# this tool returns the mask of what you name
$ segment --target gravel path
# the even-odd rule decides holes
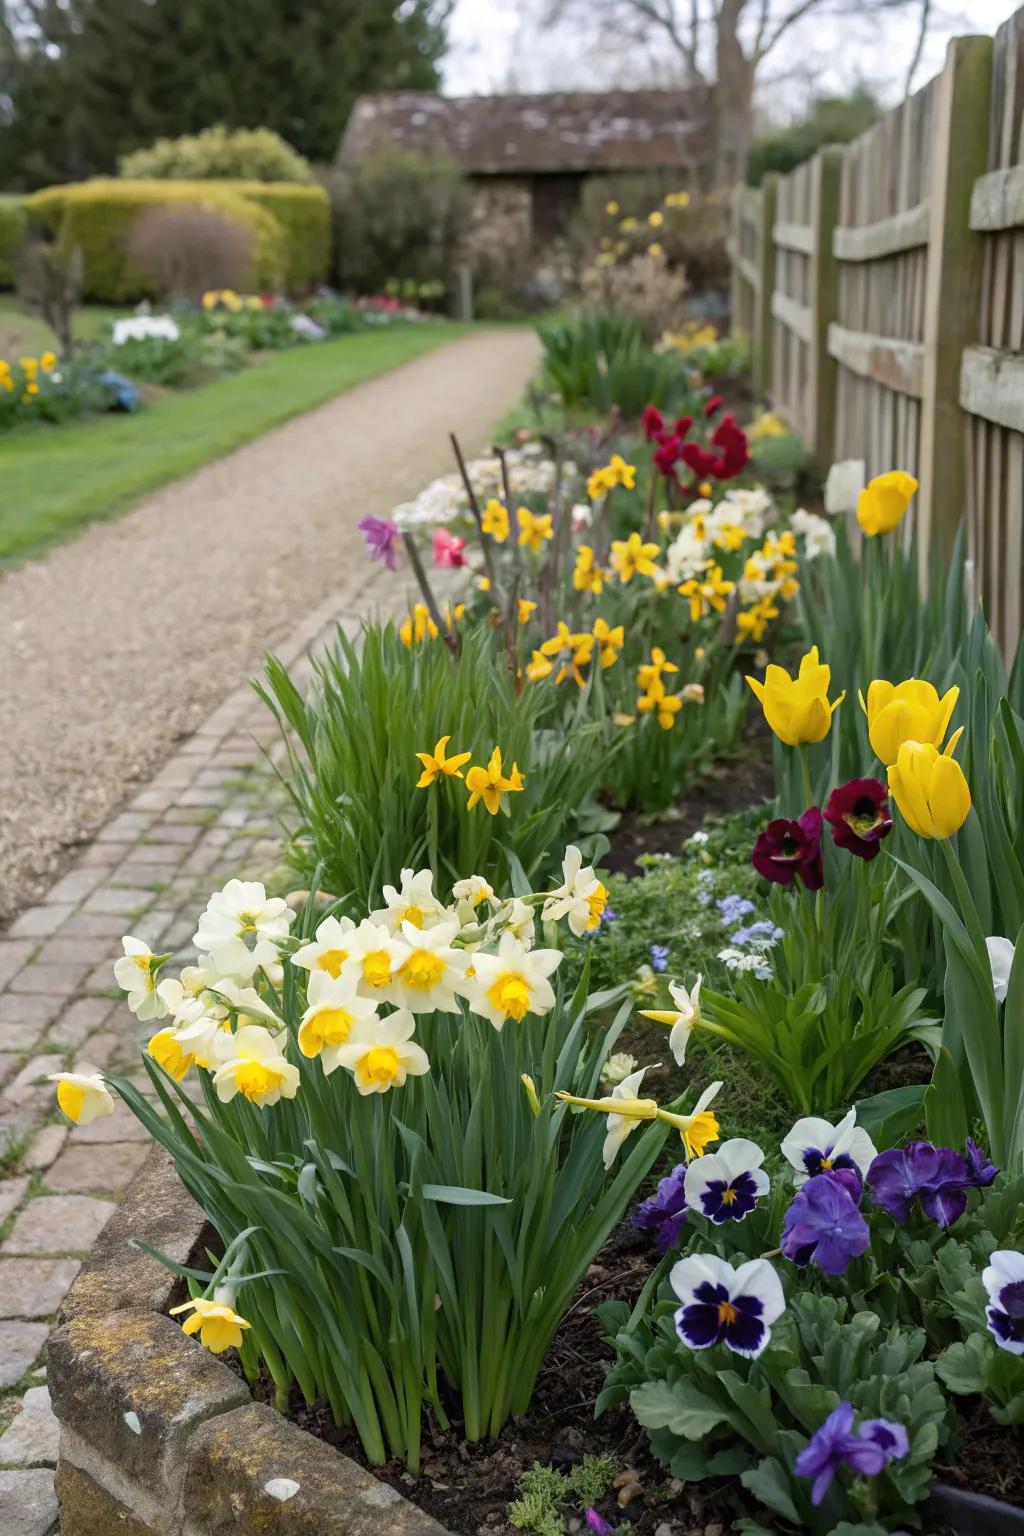
[[[447,433],[454,429],[468,449],[481,449],[499,416],[518,398],[538,360],[537,338],[525,329],[494,329],[456,340],[338,397],[150,497],[117,521],[92,525],[75,540],[0,578],[0,921],[11,917],[53,881],[69,849],[89,839],[140,780],[148,779],[174,746],[311,610],[329,598],[365,589],[368,569],[355,523],[368,512],[382,515],[451,465]]]

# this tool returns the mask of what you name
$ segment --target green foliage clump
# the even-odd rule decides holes
[[[617,406],[627,421],[636,421],[649,403],[668,410],[685,403],[689,395],[688,371],[680,357],[670,352],[656,353],[646,340],[639,322],[612,314],[581,314],[570,317],[550,317],[536,326],[543,350],[543,379],[547,387],[558,395],[566,410],[585,408],[603,414]]]
[[[329,182],[333,219],[335,279],[342,287],[364,293],[383,292],[393,280],[449,283],[456,246],[464,226],[468,208],[468,185],[456,162],[442,157],[428,159],[408,151],[386,150],[333,174]]]
[[[159,139],[152,145],[121,157],[118,169],[122,178],[140,180],[227,180],[294,183],[312,183],[313,177],[309,162],[272,129],[229,129],[222,123],[194,135]]]
[[[750,185],[759,186],[767,172],[786,173],[808,160],[821,146],[849,142],[870,127],[879,117],[881,108],[877,98],[868,87],[861,85],[847,96],[823,96],[814,101],[804,119],[784,129],[755,136],[748,158],[747,180]]]
[[[0,196],[0,289],[15,287],[17,272],[17,258],[23,242],[27,226],[27,217],[20,198]]]
[[[568,1507],[584,1510],[593,1505],[606,1491],[616,1471],[616,1464],[607,1457],[588,1455],[566,1474],[537,1463],[521,1477],[520,1496],[509,1506],[508,1519],[513,1527],[533,1532],[537,1536],[564,1536],[566,1525],[564,1510]]]

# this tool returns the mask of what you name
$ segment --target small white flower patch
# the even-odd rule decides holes
[[[286,1502],[296,1495],[300,1488],[300,1484],[291,1478],[280,1477],[269,1480],[264,1486],[264,1492],[279,1502]]]
[[[138,1415],[133,1411],[128,1411],[123,1415],[124,1421],[129,1429],[136,1435],[141,1435],[142,1431],[141,1424]]]

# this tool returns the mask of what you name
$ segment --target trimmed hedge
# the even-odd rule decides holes
[[[17,196],[8,197],[0,195],[0,289],[15,286],[17,256],[27,224],[27,218],[21,197]]]
[[[199,181],[193,182],[97,179],[43,189],[24,200],[26,209],[50,234],[82,249],[84,266],[83,291],[86,298],[120,305],[153,295],[146,279],[126,256],[126,236],[140,215],[151,208],[198,205],[244,226],[253,236],[253,266],[244,286],[253,291],[310,288],[326,274],[329,212],[326,196],[320,188],[283,184]]]
[[[194,135],[158,139],[151,145],[121,157],[119,167],[121,178],[146,180],[239,180],[311,184],[314,178],[308,161],[278,134],[271,129],[230,129],[221,123]]]

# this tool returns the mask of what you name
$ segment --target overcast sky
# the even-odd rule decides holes
[[[668,57],[637,60],[607,36],[596,46],[575,28],[549,28],[538,22],[550,0],[456,0],[450,31],[451,45],[444,72],[447,94],[487,93],[504,90],[548,90],[670,82],[657,76],[671,70]],[[796,25],[765,64],[760,106],[764,115],[781,121],[802,110],[810,94],[851,89],[861,80],[873,87],[887,102],[901,97],[916,38],[917,23],[909,6],[905,16],[863,18],[818,16]],[[943,19],[929,35],[925,54],[914,81],[917,88],[939,71],[948,37],[971,31],[993,31],[1018,8],[1019,0],[942,0]],[[827,0],[833,10],[843,0]]]

